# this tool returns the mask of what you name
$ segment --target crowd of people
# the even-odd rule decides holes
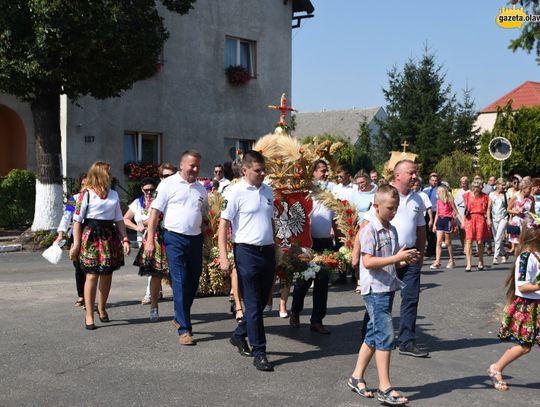
[[[366,307],[362,331],[362,340],[355,368],[346,384],[361,397],[374,397],[387,404],[405,404],[409,400],[393,388],[390,379],[390,352],[397,347],[400,354],[422,358],[430,354],[416,342],[416,322],[420,291],[421,269],[425,258],[433,258],[430,270],[442,269],[444,247],[449,255],[445,269],[454,269],[456,251],[452,237],[458,235],[466,261],[465,272],[473,272],[473,257],[477,257],[477,270],[485,269],[484,254],[491,257],[492,264],[505,263],[515,255],[515,265],[508,280],[508,303],[498,337],[517,343],[487,370],[495,388],[502,391],[508,388],[502,377],[503,369],[512,361],[529,352],[533,344],[540,344],[540,290],[539,281],[540,221],[535,214],[540,203],[540,179],[515,175],[510,182],[490,176],[486,184],[478,174],[471,181],[464,175],[457,190],[432,172],[424,189],[414,161],[402,160],[396,164],[390,181],[380,178],[376,171],[352,173],[345,165],[335,170],[335,182],[329,180],[330,165],[322,159],[312,164],[313,185],[331,192],[339,199],[347,201],[358,210],[358,232],[354,240],[351,269],[356,292],[362,295]],[[113,272],[124,265],[124,256],[132,250],[126,228],[136,231],[139,248],[134,264],[139,267],[139,274],[148,278],[143,303],[150,303],[150,322],[159,320],[158,302],[163,278],[170,279],[174,304],[174,321],[181,345],[195,345],[191,321],[191,307],[195,298],[203,265],[203,235],[208,209],[208,192],[198,180],[202,156],[196,150],[187,150],[181,155],[179,167],[164,163],[159,169],[159,182],[148,177],[140,182],[142,195],[131,203],[126,213],[122,214],[118,195],[111,187],[110,164],[97,161],[81,179],[81,191],[69,200],[56,241],[62,240],[73,222],[70,256],[74,263],[78,298],[75,305],[85,307],[85,329],[95,330],[94,313],[103,324],[110,321],[106,308]],[[231,275],[233,312],[237,325],[229,340],[242,356],[252,357],[257,370],[270,371],[274,368],[267,357],[263,314],[271,303],[275,272],[274,200],[272,188],[266,183],[265,159],[258,151],[248,151],[239,162],[215,165],[211,193],[223,194],[218,236],[220,270]],[[330,335],[323,322],[327,308],[329,277],[318,276],[294,282],[291,310],[287,311],[288,287],[282,287],[279,314],[294,328],[301,328],[300,318],[307,292],[313,290],[310,330],[317,334]],[[338,232],[333,211],[315,198],[309,218],[314,252],[338,249]],[[379,383],[376,393],[368,388],[364,375],[373,355],[376,361]],[[397,341],[392,324],[392,304],[396,290],[400,292],[401,300]],[[348,275],[338,275],[335,284],[346,282]],[[234,258],[232,267],[228,251],[231,246]],[[98,304],[94,307],[97,292]]]

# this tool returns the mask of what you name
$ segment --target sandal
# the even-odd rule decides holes
[[[241,308],[239,308],[235,310],[235,318],[237,322],[237,323],[241,323],[243,320],[244,315],[243,314],[243,309]],[[239,316],[238,312],[242,314]]]
[[[450,260],[447,265],[446,268],[447,269],[453,269],[455,266],[455,264],[453,260]]]
[[[430,265],[430,269],[434,270],[438,269],[441,265],[440,263],[432,263],[434,264]]]
[[[355,289],[354,292],[356,294],[361,294],[361,288],[360,284],[358,284]]]
[[[496,390],[501,391],[506,391],[508,390],[508,386],[506,382],[502,379],[502,372],[492,370],[492,365],[487,369],[487,373],[493,384],[493,386]],[[501,380],[498,379],[497,376],[501,377]]]
[[[358,379],[352,376],[348,380],[347,384],[350,389],[358,394],[363,397],[368,398],[373,398],[374,396],[370,389],[368,388],[364,379],[362,378],[358,378]],[[364,385],[364,387],[359,387],[359,383]]]
[[[409,400],[398,393],[397,396],[390,394],[396,390],[392,387],[389,387],[387,390],[383,391],[379,389],[377,391],[377,400],[385,404],[392,405],[402,405],[407,404]]]
[[[84,298],[80,298],[75,302],[75,306],[79,307],[84,306]]]

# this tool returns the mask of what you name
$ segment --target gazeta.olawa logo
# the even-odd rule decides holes
[[[505,7],[501,8],[500,12],[496,17],[496,24],[503,28],[511,29],[512,28],[520,28],[524,23],[529,22],[536,23],[540,22],[540,15],[529,15],[525,13],[523,7],[518,8],[514,5],[511,7]]]

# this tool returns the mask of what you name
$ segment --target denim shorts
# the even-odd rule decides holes
[[[452,224],[452,218],[450,217],[438,217],[436,225],[436,229],[437,231],[441,231],[446,233],[450,233],[452,230],[453,225]]]
[[[370,318],[367,326],[367,330],[364,342],[369,346],[377,350],[388,351],[395,349],[395,345],[394,332],[392,320],[392,308],[395,292],[391,292],[375,293],[371,292],[363,296],[366,308]]]

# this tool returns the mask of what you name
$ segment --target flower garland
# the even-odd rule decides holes
[[[230,290],[230,278],[221,271],[219,260],[218,237],[218,231],[220,219],[221,208],[223,201],[223,196],[218,193],[213,193],[208,195],[208,216],[203,223],[203,234],[204,238],[203,249],[203,270],[200,278],[198,292],[199,295],[217,295],[228,294]],[[229,249],[229,261],[234,264],[231,251]]]

